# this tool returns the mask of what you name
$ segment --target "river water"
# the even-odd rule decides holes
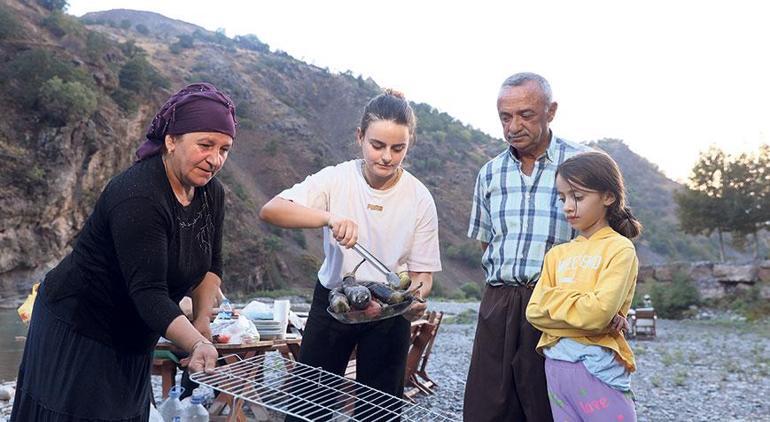
[[[24,347],[24,343],[16,340],[16,336],[26,336],[27,328],[20,320],[18,315],[15,309],[0,309],[0,381],[10,381],[16,379]]]

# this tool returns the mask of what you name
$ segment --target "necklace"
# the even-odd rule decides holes
[[[398,167],[396,171],[396,175],[387,181],[381,187],[375,189],[381,190],[385,190],[397,184],[403,172],[403,168]],[[367,178],[365,166],[365,161],[362,161],[361,166],[362,173],[365,180],[370,187],[372,184],[368,178]]]

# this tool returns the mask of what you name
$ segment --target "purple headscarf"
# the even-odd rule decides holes
[[[147,130],[146,141],[136,150],[137,162],[162,153],[165,135],[179,135],[192,132],[219,132],[235,138],[237,122],[235,114],[235,105],[228,96],[209,83],[195,83],[187,86],[169,98],[156,115]]]

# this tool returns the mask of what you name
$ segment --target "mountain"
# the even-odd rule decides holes
[[[262,224],[257,215],[259,208],[275,194],[321,168],[358,156],[353,134],[366,101],[383,90],[373,80],[347,72],[339,74],[301,62],[249,35],[232,38],[153,13],[125,10],[90,13],[80,20],[40,5],[51,1],[5,0],[0,5],[0,125],[0,187],[0,296],[26,289],[69,251],[102,188],[112,176],[129,166],[148,122],[167,96],[188,82],[208,80],[229,93],[236,103],[240,128],[229,161],[219,176],[226,188],[225,277],[228,291],[248,292],[289,287],[312,287],[322,255],[320,230],[289,231]],[[477,244],[465,237],[476,173],[482,164],[505,148],[505,144],[426,104],[414,104],[418,119],[417,138],[405,165],[433,192],[439,216],[444,271],[437,275],[438,287],[447,293],[464,283],[482,281]],[[617,141],[599,141],[599,145],[615,157],[627,174],[632,202],[640,216],[650,217],[649,234],[640,242],[640,253],[652,260],[664,260],[674,252],[700,257],[697,240],[677,234],[670,193],[677,187],[653,166]]]
[[[186,34],[191,35],[197,31],[205,32],[205,29],[199,26],[178,20],[168,18],[158,13],[125,9],[115,9],[111,10],[87,13],[80,18],[81,22],[90,25],[105,25],[117,28],[122,26],[126,26],[125,22],[129,22],[137,32],[144,32],[141,28],[137,29],[137,25],[143,25],[147,30],[147,34],[152,34],[156,38],[171,39],[175,40],[178,35]]]

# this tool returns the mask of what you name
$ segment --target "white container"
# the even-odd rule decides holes
[[[280,322],[280,333],[279,338],[284,338],[287,329],[289,316],[290,306],[290,300],[275,300],[273,306],[273,315],[274,320]]]

